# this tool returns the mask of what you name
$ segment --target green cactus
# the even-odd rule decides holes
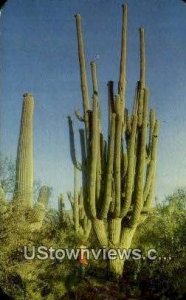
[[[33,197],[33,118],[34,104],[34,100],[32,95],[28,93],[23,95],[23,102],[21,120],[21,124],[17,151],[16,170],[16,182],[15,187],[14,198],[18,202],[27,207],[32,207],[33,205],[32,201]]]
[[[78,43],[79,61],[80,69],[81,85],[82,95],[84,111],[84,117],[83,117],[85,124],[86,136],[88,140],[89,137],[89,117],[88,113],[89,109],[89,96],[87,78],[86,71],[86,67],[84,50],[83,37],[81,23],[81,17],[78,13],[77,15],[75,15],[76,20],[76,24],[78,39]]]
[[[145,219],[152,205],[155,181],[157,150],[157,144],[159,128],[159,121],[156,120],[155,113],[152,109],[149,115],[148,102],[149,93],[145,83],[145,42],[144,29],[140,28],[139,32],[140,36],[140,79],[136,86],[133,108],[131,115],[125,107],[126,73],[127,25],[127,5],[122,5],[123,14],[122,23],[121,53],[118,91],[114,97],[114,86],[111,80],[108,84],[108,143],[104,139],[101,130],[100,108],[97,84],[96,67],[95,62],[91,62],[91,67],[93,86],[93,99],[92,110],[89,106],[88,90],[83,39],[80,14],[76,15],[76,20],[81,83],[84,116],[80,117],[80,113],[76,114],[79,120],[84,122],[86,135],[84,135],[83,158],[81,166],[82,175],[84,207],[87,218],[91,221],[94,231],[101,246],[109,248],[129,248],[133,237],[139,224]],[[124,261],[119,259],[109,261],[109,270],[116,275],[121,276],[123,271]],[[71,153],[75,151],[71,130]],[[77,162],[74,155],[72,158],[74,165],[77,166]]]
[[[17,151],[16,170],[16,177],[15,186],[12,204],[17,208],[25,212],[25,216],[31,223],[31,228],[35,230],[36,229],[40,229],[44,218],[50,195],[50,190],[47,186],[42,186],[39,193],[38,200],[34,205],[33,198],[33,121],[34,103],[34,99],[31,93],[25,93],[23,96],[23,100],[21,120],[20,131]]]

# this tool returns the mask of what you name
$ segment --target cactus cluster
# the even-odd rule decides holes
[[[93,227],[94,231],[101,246],[105,246],[109,248],[129,248],[134,234],[138,225],[145,219],[151,207],[154,192],[159,122],[156,118],[155,111],[148,108],[149,92],[145,82],[145,47],[144,28],[139,28],[140,44],[140,77],[136,87],[132,112],[127,111],[125,100],[126,80],[127,29],[127,5],[122,5],[122,26],[120,66],[118,87],[116,93],[114,90],[114,85],[112,81],[108,81],[108,137],[105,139],[101,130],[101,120],[96,65],[95,61],[90,63],[91,68],[93,91],[93,102],[90,106],[84,48],[81,17],[78,13],[75,17],[76,21],[77,35],[82,97],[83,103],[83,116],[78,112],[76,112],[77,119],[84,123],[84,129],[80,129],[80,135],[82,158],[82,163],[77,162],[73,139],[73,132],[71,127],[70,133],[71,147],[71,155],[75,167],[82,171],[82,187],[85,212]],[[118,275],[122,274],[124,261],[116,259],[110,261],[110,271]]]

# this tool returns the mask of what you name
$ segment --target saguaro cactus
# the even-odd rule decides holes
[[[33,194],[33,120],[34,100],[32,95],[28,93],[23,95],[23,101],[21,121],[19,139],[17,151],[16,170],[16,182],[14,196],[15,199],[24,205],[28,207],[32,207],[33,203],[32,204]]]
[[[130,114],[125,106],[126,66],[127,32],[127,6],[123,5],[121,52],[118,92],[114,95],[113,81],[108,83],[109,98],[108,135],[107,141],[105,140],[101,131],[101,126],[99,100],[99,96],[97,86],[97,79],[95,62],[91,63],[92,78],[93,84],[93,104],[91,110],[88,103],[88,86],[86,78],[85,58],[81,25],[81,15],[76,15],[79,60],[80,64],[81,88],[82,92],[84,117],[76,113],[79,120],[85,123],[85,133],[81,139],[81,145],[83,161],[81,166],[83,182],[83,194],[85,211],[87,216],[91,221],[96,235],[101,246],[109,248],[129,248],[134,234],[138,225],[144,220],[148,213],[152,203],[154,190],[159,123],[156,119],[154,110],[148,110],[148,98],[149,94],[145,82],[145,52],[144,29],[140,27],[140,79],[137,84],[132,112]],[[124,261],[118,258],[109,261],[109,268],[112,273],[120,276],[123,271]],[[80,167],[80,164],[74,158],[74,162]]]
[[[34,99],[31,93],[27,93],[23,95],[23,101],[22,110],[20,131],[17,151],[16,170],[16,179],[13,200],[14,205],[21,208],[29,217],[30,222],[31,221],[33,229],[39,229],[41,226],[45,215],[46,209],[50,195],[50,189],[45,186],[41,187],[38,198],[38,201],[33,206],[33,121],[34,103]]]

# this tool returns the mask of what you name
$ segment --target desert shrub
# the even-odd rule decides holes
[[[176,192],[166,198],[164,202],[156,207],[152,212],[148,219],[140,226],[138,233],[134,240],[133,247],[142,249],[142,253],[146,253],[148,249],[155,249],[157,253],[157,259],[153,260],[146,259],[134,262],[127,262],[126,267],[130,272],[133,268],[133,274],[131,282],[136,280],[143,293],[150,295],[159,299],[182,299],[186,293],[185,283],[186,279],[185,268],[186,270],[186,259],[185,255],[186,251],[186,237],[185,233],[186,225],[186,190],[182,189],[178,189]]]

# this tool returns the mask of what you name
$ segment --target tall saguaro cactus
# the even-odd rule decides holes
[[[32,95],[27,93],[23,95],[24,99],[23,100],[22,112],[19,139],[17,152],[16,169],[16,183],[14,197],[16,200],[28,207],[32,207],[33,191],[33,120],[34,100]]]
[[[120,67],[118,89],[114,96],[114,90],[113,81],[108,83],[109,98],[108,135],[108,139],[105,140],[101,131],[101,126],[99,100],[99,95],[97,87],[97,78],[95,61],[91,63],[91,69],[93,85],[93,102],[91,110],[88,104],[88,89],[85,58],[80,14],[76,15],[76,20],[78,44],[78,50],[80,66],[81,85],[84,115],[83,117],[76,113],[79,120],[85,123],[85,133],[81,138],[81,145],[83,161],[81,166],[83,182],[83,194],[85,211],[88,217],[91,221],[96,235],[102,247],[113,248],[129,248],[134,234],[138,225],[146,218],[152,204],[154,190],[157,152],[157,143],[159,128],[159,121],[156,120],[155,112],[152,109],[149,113],[148,103],[149,93],[145,81],[145,46],[144,29],[140,28],[139,32],[140,36],[140,79],[137,85],[135,93],[133,108],[131,114],[126,108],[125,100],[126,78],[127,28],[127,6],[123,5],[121,52]],[[116,275],[121,275],[123,271],[124,261],[118,258],[109,261],[109,269]]]
[[[17,149],[16,172],[16,179],[14,193],[13,198],[13,202],[17,208],[21,208],[20,211],[23,210],[31,223],[31,230],[39,230],[41,226],[44,219],[50,195],[50,189],[46,186],[42,186],[39,193],[38,200],[34,205],[33,200],[33,121],[34,103],[34,99],[31,93],[27,93],[23,95],[23,100],[21,120],[20,131],[18,145]]]

